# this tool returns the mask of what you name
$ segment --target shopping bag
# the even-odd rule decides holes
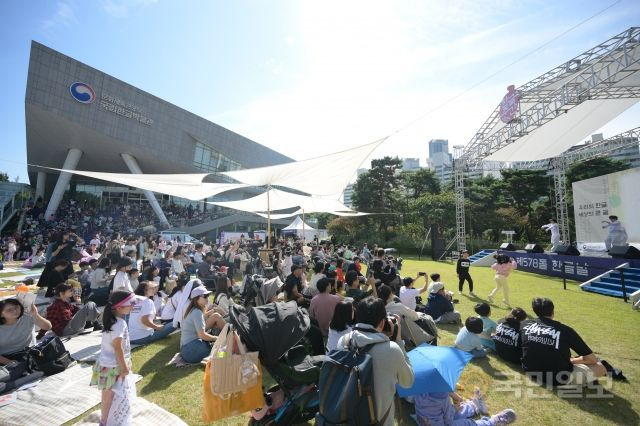
[[[244,391],[255,385],[258,379],[259,373],[258,364],[259,366],[258,352],[247,352],[246,349],[231,326],[226,324],[217,339],[212,348],[210,356],[211,366],[211,389],[212,393],[222,397],[228,397],[232,394]]]
[[[109,412],[106,426],[131,426],[133,423],[132,405],[136,397],[135,376],[129,373],[123,380],[118,380],[114,386],[110,389],[114,392],[112,403]]]
[[[212,422],[251,411],[255,409],[264,407],[265,403],[262,387],[262,373],[258,362],[258,368],[259,374],[255,385],[242,392],[233,395],[229,398],[224,398],[213,394],[211,390],[211,373],[212,365],[209,360],[206,365],[203,381],[203,420],[206,422]]]

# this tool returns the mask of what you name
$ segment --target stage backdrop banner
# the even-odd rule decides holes
[[[503,251],[499,251],[514,258],[518,264],[517,270],[529,272],[556,277],[565,277],[568,279],[583,282],[587,281],[600,275],[625,263],[629,263],[630,267],[640,267],[640,261],[636,260],[622,259],[616,259],[605,257],[571,256]]]
[[[608,229],[603,227],[609,215],[617,215],[628,235],[628,243],[640,248],[640,187],[640,167],[584,180],[573,183],[574,214],[576,229],[576,237],[579,250],[604,251],[605,247],[604,241],[608,233]]]

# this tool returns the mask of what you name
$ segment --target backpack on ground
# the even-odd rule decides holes
[[[42,371],[47,376],[59,373],[65,370],[73,361],[69,353],[66,349],[61,339],[53,333],[47,333],[39,343],[34,346],[29,348],[27,354],[28,365],[30,370]]]
[[[320,426],[347,425],[383,425],[391,412],[391,402],[382,419],[376,419],[373,370],[373,360],[368,352],[376,343],[360,347],[349,341],[348,348],[330,351],[322,367],[319,382],[319,412],[316,417],[316,424]]]

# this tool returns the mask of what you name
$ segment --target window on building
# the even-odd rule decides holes
[[[200,142],[196,142],[195,146],[193,162],[194,167],[205,172],[216,174],[223,172],[237,170],[242,168],[240,164],[210,147]]]

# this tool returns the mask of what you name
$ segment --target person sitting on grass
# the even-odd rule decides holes
[[[52,304],[47,307],[46,313],[46,317],[52,325],[52,330],[59,336],[68,336],[76,334],[85,329],[87,325],[93,326],[95,331],[101,329],[98,319],[100,315],[96,303],[89,301],[84,305],[80,306],[70,303],[74,296],[74,290],[72,286],[65,283],[61,283],[56,286],[55,291],[56,297]]]
[[[481,342],[480,335],[483,330],[483,323],[481,319],[477,317],[468,317],[465,322],[465,326],[460,329],[455,340],[455,347],[463,351],[471,353],[474,358],[486,357],[486,353]]]
[[[291,273],[286,278],[283,286],[287,301],[296,301],[298,305],[308,307],[309,301],[303,296],[304,287],[302,283],[302,279],[304,272],[304,268],[298,264],[294,264],[290,267]]]
[[[416,298],[428,290],[428,283],[426,279],[426,273],[420,273],[415,279],[410,277],[405,277],[403,280],[403,285],[399,291],[399,297],[401,302],[412,310],[416,312],[417,304]],[[414,287],[415,282],[421,278],[424,280],[424,284],[422,288],[418,290],[418,289]]]
[[[230,287],[230,281],[226,274],[217,274],[215,280],[215,287],[214,308],[218,313],[224,317],[229,314],[230,307],[235,304],[231,296],[232,291]]]
[[[497,325],[494,321],[490,318],[491,310],[490,306],[486,303],[482,302],[475,305],[474,310],[479,317],[483,323],[483,329],[480,335],[480,339],[483,347],[488,349],[495,350],[495,345],[492,339],[492,336],[496,329]]]
[[[483,397],[477,387],[474,392],[474,397],[470,400],[465,400],[461,396],[454,392],[448,393],[429,393],[417,395],[414,399],[417,422],[419,426],[434,426],[439,425],[446,426],[453,425],[460,426],[464,425],[493,426],[501,426],[513,423],[516,419],[516,415],[513,409],[505,409],[490,417],[486,417],[489,413]],[[472,420],[476,415],[483,415],[482,419]]]
[[[360,289],[361,280],[356,271],[350,270],[352,271],[347,272],[345,276],[347,286],[346,296],[352,298],[356,304],[361,300],[371,295],[376,298],[378,297],[375,283],[375,279],[372,275],[363,283],[365,290]]]
[[[327,346],[327,352],[338,349],[338,341],[342,336],[351,332],[355,317],[355,312],[353,306],[352,299],[348,298],[344,299],[336,305],[334,311],[329,327],[328,338],[326,348]]]
[[[212,343],[218,338],[206,331],[213,328],[221,329],[225,326],[225,322],[222,316],[212,310],[206,311],[208,302],[208,298],[211,293],[202,285],[197,285],[191,290],[189,299],[190,301],[184,312],[184,318],[181,324],[180,355],[185,362],[190,363],[198,363],[210,354]]]
[[[140,301],[132,310],[128,320],[128,324],[131,344],[138,345],[144,345],[161,339],[167,336],[175,330],[172,323],[168,322],[163,325],[159,325],[154,322],[157,311],[153,298],[156,294],[158,290],[158,284],[154,281],[142,281],[136,289],[135,294],[140,297]]]
[[[532,321],[527,321],[522,324],[520,332],[522,343],[522,367],[532,378],[541,378],[543,383],[552,383],[556,385],[578,385],[585,386],[606,375],[607,371],[603,364],[598,360],[589,347],[575,330],[553,319],[555,312],[553,302],[547,298],[534,298],[532,302],[532,308],[538,318]],[[571,358],[571,349],[579,356]]]
[[[399,301],[389,286],[384,284],[379,287],[378,292],[379,296],[385,303],[385,308],[388,314],[397,315],[401,320],[403,335],[403,340],[412,342],[414,346],[418,346],[423,343],[432,343],[437,337],[437,328],[435,323],[429,315],[415,311]]]
[[[440,278],[439,274],[431,274],[431,278],[435,281],[429,285],[429,295],[425,309],[425,313],[431,316],[436,323],[449,323],[456,324],[461,321],[460,313],[454,310],[450,295],[446,292],[444,284],[436,279]]]
[[[311,301],[309,311],[310,316],[317,321],[323,336],[327,338],[329,331],[330,323],[332,319],[336,305],[342,300],[340,296],[331,294],[331,282],[326,278],[322,278],[316,283],[316,287],[319,292]]]
[[[520,330],[521,322],[527,319],[527,314],[522,308],[516,307],[497,325],[495,333],[492,337],[495,345],[495,350],[499,357],[507,361],[520,365],[522,357],[522,350],[520,334]]]

